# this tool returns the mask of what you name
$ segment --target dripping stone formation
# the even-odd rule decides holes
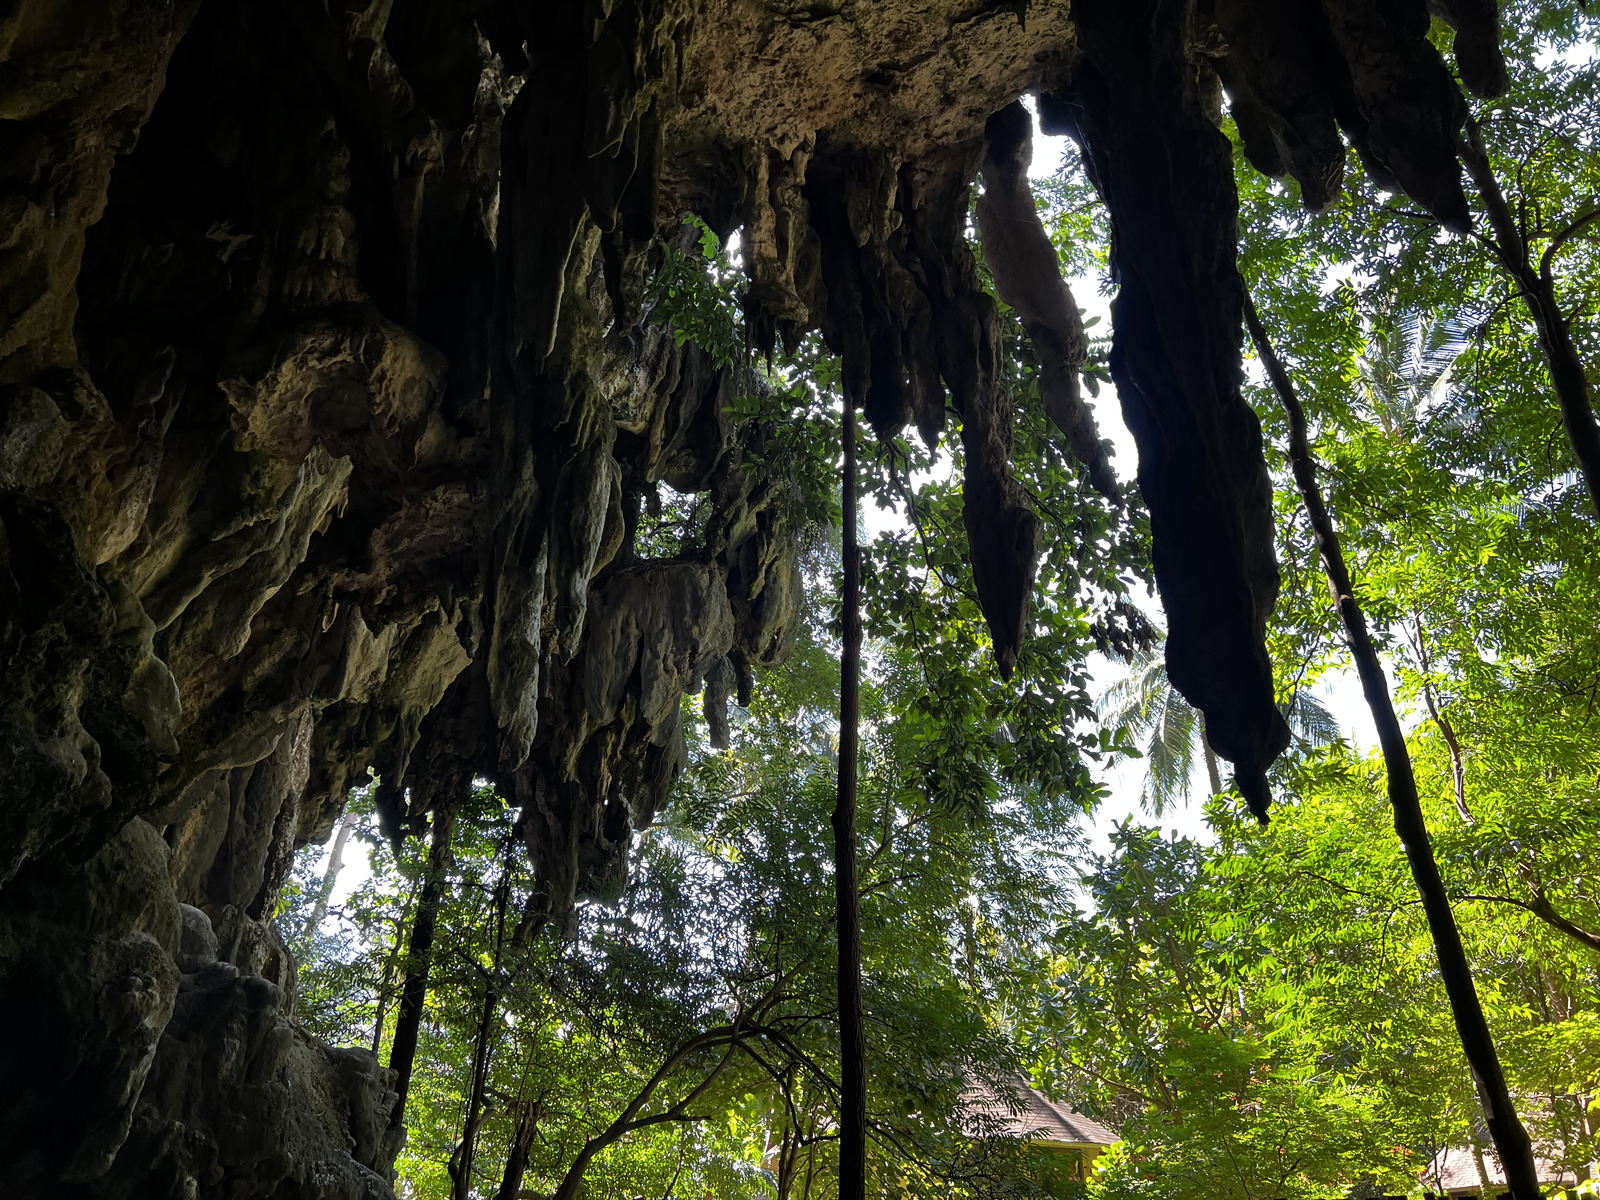
[[[1469,222],[1453,145],[1466,111],[1451,68],[1426,40],[1431,11],[1455,28],[1454,70],[1480,96],[1504,87],[1493,0],[1078,0],[791,3],[787,0],[105,0],[19,0],[0,20],[0,180],[7,231],[0,274],[0,826],[0,1192],[34,1196],[389,1197],[397,1145],[394,1078],[370,1053],[324,1046],[294,1025],[294,962],[269,921],[295,848],[328,837],[353,784],[375,774],[390,836],[420,835],[480,777],[514,799],[548,916],[560,927],[578,899],[612,889],[685,759],[679,696],[707,687],[711,717],[784,652],[801,604],[792,490],[761,467],[762,426],[731,415],[732,371],[649,320],[647,281],[685,212],[743,236],[749,326],[758,348],[817,329],[842,360],[845,391],[880,436],[960,419],[966,532],[1000,675],[1010,674],[1023,639],[1042,526],[1010,471],[1013,413],[1001,372],[1000,319],[967,243],[968,197],[981,175],[977,228],[999,297],[1016,310],[1038,353],[1046,409],[1098,489],[1117,489],[1077,387],[1085,334],[1027,192],[1030,92],[1046,131],[1073,135],[1112,220],[1117,291],[1111,368],[1138,451],[1175,685],[1197,705],[1252,808],[1266,812],[1265,768],[1286,743],[1261,636],[1278,586],[1259,426],[1240,394],[1241,305],[1231,153],[1219,127],[1224,95],[1255,167],[1294,178],[1312,208],[1333,200],[1352,145],[1369,173],[1457,230]],[[698,552],[662,561],[635,549],[639,513],[661,484],[710,498]]]

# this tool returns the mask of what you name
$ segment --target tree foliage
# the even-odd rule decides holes
[[[1253,365],[1245,390],[1262,418],[1275,485],[1283,591],[1268,633],[1280,703],[1299,736],[1273,773],[1274,819],[1260,830],[1209,771],[1199,720],[1164,681],[1144,515],[1131,485],[1116,505],[1097,494],[1044,415],[1031,346],[1006,310],[1008,378],[1017,410],[1016,471],[1047,527],[1029,637],[1010,682],[997,680],[961,520],[959,412],[934,447],[905,437],[864,447],[862,763],[858,806],[871,1189],[875,1195],[1314,1198],[1417,1192],[1447,1147],[1486,1150],[1486,1131],[1385,794],[1381,760],[1350,729],[1345,648],[1285,456],[1286,424]],[[532,885],[506,801],[484,787],[459,814],[400,1172],[407,1196],[504,1195],[509,1169],[522,1196],[834,1196],[839,1076],[830,838],[837,731],[840,369],[817,338],[762,361],[746,345],[737,259],[703,222],[688,222],[644,293],[652,317],[741,375],[733,414],[752,422],[746,462],[794,488],[809,603],[791,658],[765,673],[724,750],[711,747],[702,700],[685,699],[691,760],[657,826],[639,836],[621,895],[581,907],[572,937],[518,928]],[[1403,719],[1430,837],[1513,1093],[1543,1156],[1578,1179],[1592,1171],[1600,1128],[1600,736],[1600,536],[1521,287],[1485,239],[1454,237],[1352,168],[1332,212],[1306,214],[1291,186],[1261,178],[1239,158],[1241,269],[1310,417],[1311,453]],[[1504,12],[1512,90],[1477,113],[1486,155],[1563,310],[1590,379],[1600,370],[1600,222],[1598,20],[1573,6],[1518,0]],[[334,1043],[387,1048],[428,849],[380,840],[365,794],[357,795],[352,839],[371,869],[329,903],[321,859],[303,854],[278,919],[300,960],[300,1020]],[[1084,1185],[1061,1155],[1018,1143],[970,1103],[976,1082],[1005,1094],[1020,1072],[1122,1137]],[[1104,276],[1108,230],[1089,183],[1071,160],[1036,192],[1068,276]],[[1206,835],[1180,839],[1130,818],[1095,843],[1085,817],[1106,811],[1105,766],[1141,756],[1150,817],[1203,804]],[[698,553],[709,496],[647,495],[634,553],[658,558]],[[1087,390],[1110,401],[1102,338],[1084,368]]]

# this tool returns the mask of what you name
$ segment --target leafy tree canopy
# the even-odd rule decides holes
[[[1011,681],[998,681],[973,582],[961,513],[959,413],[935,447],[906,438],[862,445],[862,490],[885,515],[865,544],[860,861],[871,1190],[883,1196],[1334,1197],[1420,1192],[1448,1146],[1491,1166],[1492,1151],[1404,850],[1394,835],[1381,756],[1349,735],[1349,704],[1329,697],[1350,660],[1287,459],[1286,419],[1254,366],[1246,390],[1262,419],[1275,485],[1283,591],[1268,634],[1280,703],[1298,737],[1274,771],[1273,822],[1259,829],[1213,768],[1201,720],[1164,681],[1143,514],[1131,485],[1116,504],[1097,494],[1044,415],[1034,351],[1008,309],[1006,369],[1017,409],[1016,470],[1047,528],[1029,636]],[[639,837],[621,894],[582,907],[571,933],[541,928],[513,811],[487,786],[458,814],[448,856],[381,840],[365,794],[353,800],[342,861],[370,864],[353,888],[326,855],[303,853],[277,920],[300,962],[299,1020],[329,1041],[387,1052],[415,958],[408,947],[431,879],[440,899],[400,1174],[406,1196],[834,1196],[840,1069],[829,830],[838,739],[840,386],[838,365],[816,338],[765,360],[748,352],[737,254],[690,218],[645,291],[650,316],[736,374],[749,464],[788,487],[803,544],[808,606],[791,657],[765,673],[724,739],[717,703],[684,698],[691,759],[657,825]],[[1542,1157],[1576,1183],[1593,1172],[1600,1126],[1600,736],[1600,526],[1577,469],[1524,292],[1485,209],[1473,238],[1451,235],[1367,178],[1354,161],[1332,212],[1307,214],[1290,186],[1254,173],[1238,152],[1242,270],[1266,330],[1305,401],[1315,471],[1398,702],[1430,837],[1509,1086]],[[1515,0],[1504,13],[1512,89],[1474,114],[1486,159],[1592,379],[1600,378],[1600,83],[1595,18],[1574,5]],[[1016,1140],[972,1098],[980,1088],[1006,1096],[1024,1077],[1121,1136],[1085,1181],[1077,1156]],[[1110,284],[1104,212],[1071,161],[1034,191],[1067,275]],[[646,499],[634,553],[663,559],[698,553],[710,498],[661,490]],[[1208,835],[1178,839],[1136,818],[1107,822],[1105,766],[1140,758],[1148,818],[1203,805]],[[1094,339],[1083,382],[1108,420],[1107,340]]]

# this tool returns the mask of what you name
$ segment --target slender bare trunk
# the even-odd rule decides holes
[[[489,1037],[494,1015],[498,1007],[498,997],[494,982],[490,981],[486,987],[477,1032],[467,1114],[463,1126],[462,1137],[447,1166],[452,1182],[452,1200],[469,1200],[478,1133],[486,1114],[483,1099],[490,1054]]]
[[[1471,1150],[1482,1190],[1482,1195],[1486,1197],[1493,1195],[1493,1183],[1489,1175],[1482,1148],[1476,1133],[1470,1135]]]
[[[778,1159],[774,1177],[775,1200],[789,1200],[794,1182],[794,1173],[798,1157],[798,1128],[791,1122],[786,1122],[783,1127],[778,1148]]]
[[[1590,1096],[1585,1093],[1577,1093],[1573,1099],[1577,1111],[1578,1133],[1585,1147],[1591,1145],[1595,1131],[1593,1122],[1589,1115]],[[1580,1184],[1588,1182],[1592,1177],[1592,1160],[1575,1164],[1575,1177]]]
[[[1202,727],[1202,741],[1203,755],[1206,767],[1211,794],[1214,796],[1222,794],[1223,788],[1217,758],[1214,750]]]
[[[1424,696],[1430,715],[1444,738],[1451,758],[1455,806],[1464,823],[1471,825],[1476,823],[1466,799],[1463,754],[1452,724],[1435,703],[1430,684],[1424,683]]]
[[[1466,825],[1475,825],[1475,819],[1466,800],[1463,754],[1452,723],[1436,704],[1431,685],[1427,679],[1431,672],[1426,646],[1426,637],[1419,612],[1414,612],[1417,637],[1416,643],[1424,684],[1423,691],[1426,707],[1445,740],[1451,758],[1456,810]]]
[[[516,1200],[521,1189],[531,1145],[544,1111],[543,1100],[527,1100],[522,1109],[508,1149],[506,1165],[500,1186],[496,1194],[496,1200]]]
[[[1457,147],[1485,205],[1493,235],[1490,243],[1498,260],[1517,285],[1535,323],[1541,351],[1545,357],[1566,430],[1595,510],[1600,513],[1600,427],[1596,424],[1586,373],[1557,300],[1551,267],[1553,255],[1565,239],[1597,214],[1587,214],[1554,241],[1537,268],[1533,263],[1527,244],[1488,160],[1477,121],[1469,115]]]
[[[847,398],[844,404],[843,438],[844,468],[842,489],[843,529],[842,597],[843,642],[841,664],[838,789],[833,817],[838,955],[838,1002],[840,1022],[841,1100],[839,1200],[865,1200],[866,1134],[865,1040],[861,983],[860,909],[856,851],[857,778],[859,751],[859,683],[862,632],[860,606],[860,551],[857,540],[856,419],[852,402]]]
[[[374,1056],[380,1052],[384,1027],[388,1009],[386,999],[386,994],[390,984],[391,974],[391,963],[386,962],[380,979],[377,997],[371,1048]],[[402,931],[397,930],[397,943],[402,935]]]
[[[503,982],[502,963],[506,941],[506,921],[512,874],[511,856],[515,853],[515,842],[510,842],[506,848],[504,864],[494,892],[494,945],[491,968],[485,979],[483,998],[475,1042],[472,1079],[461,1141],[451,1161],[449,1170],[453,1181],[453,1200],[469,1200],[478,1133],[486,1114],[485,1100],[492,1049],[492,1034]]]
[[[413,922],[406,971],[388,1067],[398,1073],[395,1086],[398,1095],[390,1119],[390,1128],[402,1126],[426,1000],[439,905],[444,894],[453,824],[458,805],[454,803],[435,809],[432,820],[430,854],[426,877]]]
[[[371,1049],[375,1055],[379,1053],[388,1009],[388,998],[394,975],[403,955],[407,921],[412,912],[412,906],[416,894],[414,890],[408,896],[399,914],[395,917],[393,943],[384,961],[375,1001],[375,1014]]]
[[[1331,589],[1377,730],[1385,763],[1394,822],[1420,895],[1452,1012],[1488,1124],[1514,1200],[1539,1200],[1540,1193],[1530,1139],[1516,1114],[1446,892],[1434,860],[1409,755],[1378,654],[1370,638],[1363,613],[1356,600],[1337,535],[1322,496],[1311,456],[1305,416],[1286,370],[1273,349],[1251,300],[1246,296],[1246,317],[1249,330],[1273,387],[1289,418],[1291,466],[1319,546]]]
[[[305,935],[306,941],[310,941],[326,917],[332,893],[343,865],[343,854],[355,822],[355,815],[347,811],[336,832],[323,878]]]

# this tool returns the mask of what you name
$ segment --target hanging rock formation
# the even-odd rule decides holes
[[[1021,94],[1038,93],[1043,119],[1078,136],[1116,231],[1115,377],[1140,450],[1175,683],[1206,712],[1211,739],[1264,812],[1264,769],[1285,742],[1260,636],[1276,590],[1268,487],[1255,418],[1240,397],[1236,203],[1220,120],[1223,83],[1253,163],[1296,179],[1313,208],[1339,189],[1348,137],[1372,174],[1458,228],[1467,218],[1451,144],[1464,109],[1417,0],[1283,0],[790,3],[785,0],[601,0],[545,5],[483,0],[105,0],[21,0],[0,17],[0,189],[7,226],[0,272],[0,1006],[0,1191],[37,1196],[389,1196],[391,1078],[369,1054],[317,1045],[294,1026],[294,964],[268,920],[295,847],[329,836],[350,788],[377,774],[382,817],[394,837],[423,832],[433,809],[485,776],[517,799],[551,916],[619,884],[631,834],[653,819],[684,759],[679,696],[707,687],[714,740],[726,737],[722,706],[783,652],[801,604],[790,488],[758,467],[764,430],[730,417],[738,376],[649,319],[646,282],[685,211],[744,234],[750,325],[759,346],[817,327],[842,359],[846,391],[881,434],[961,421],[968,544],[1002,675],[1022,646],[1041,526],[1010,472],[1013,408],[1003,380],[999,315],[966,239],[972,183],[983,172],[982,235],[1002,298],[1017,309],[1046,367],[1049,410],[1102,489],[1115,486],[1075,389],[1083,331],[1030,211]],[[640,557],[638,514],[661,485],[704,495],[711,514],[699,547],[671,561]],[[1485,95],[1504,85],[1492,3],[1439,0],[1468,86]]]
[[[985,129],[984,189],[974,208],[985,260],[991,271],[997,297],[1015,309],[1040,363],[1040,388],[1046,412],[1086,468],[1095,488],[1114,503],[1121,499],[1115,475],[1086,401],[1082,397],[1079,376],[1087,357],[1088,341],[1081,313],[1061,274],[1059,261],[1038,213],[1026,173],[1032,159],[1033,117],[1019,100],[988,119]]]

